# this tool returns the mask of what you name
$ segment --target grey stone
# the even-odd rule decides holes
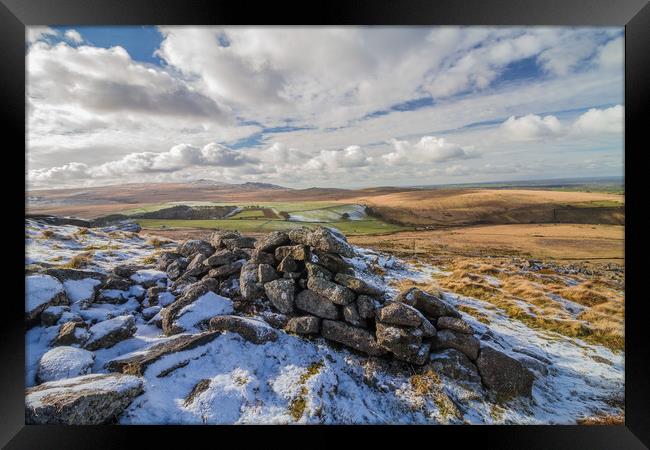
[[[264,288],[266,295],[274,306],[282,313],[287,314],[293,313],[294,309],[294,298],[295,284],[294,280],[286,279],[279,279],[264,284]]]
[[[349,289],[324,279],[316,277],[317,278],[309,278],[307,285],[309,289],[333,302],[333,303],[341,305],[346,305],[355,300],[355,294]]]
[[[264,291],[263,285],[257,281],[257,270],[258,272],[257,264],[256,264],[249,261],[243,265],[240,273],[239,284],[241,295],[245,300],[253,300],[261,297]]]
[[[368,296],[364,295],[359,295],[357,298],[357,307],[360,317],[364,319],[375,319],[375,310],[376,308],[374,299]]]
[[[105,367],[108,371],[142,376],[149,365],[169,354],[185,351],[208,344],[222,333],[218,331],[208,331],[197,334],[185,334],[155,345],[133,356],[114,359],[108,362]]]
[[[255,264],[265,264],[269,265],[274,266],[276,265],[276,261],[274,255],[270,253],[264,252],[256,249],[251,252],[249,262]]]
[[[270,233],[269,233],[257,241],[255,245],[255,249],[264,252],[274,252],[276,248],[282,246],[286,245],[290,242],[288,234],[282,231],[275,231]]]
[[[534,380],[533,374],[518,361],[501,352],[487,346],[482,348],[478,357],[476,364],[484,385],[495,391],[500,395],[505,397],[522,396],[532,397],[532,387]]]
[[[307,271],[308,277],[321,278],[331,281],[334,275],[327,269],[319,265],[310,262],[306,262],[305,265]]]
[[[435,337],[432,338],[432,349],[437,350],[452,348],[460,351],[469,357],[473,361],[477,359],[480,346],[480,342],[474,336],[456,332],[446,329],[438,331]]]
[[[347,241],[344,235],[337,230],[320,226],[310,230],[304,227],[300,228],[295,228],[289,231],[289,236],[292,242],[307,245],[313,247],[318,250],[328,253],[333,253],[348,257],[354,257],[354,251],[352,247]]]
[[[241,259],[246,259],[247,255],[242,251],[232,251],[223,249],[216,252],[204,260],[202,264],[212,267],[216,267],[229,264]]]
[[[362,294],[375,296],[379,296],[383,295],[383,291],[377,287],[373,286],[362,280],[353,276],[341,273],[337,273],[334,279],[335,282],[346,287],[350,289],[358,294]]]
[[[260,264],[258,268],[258,282],[262,283],[266,283],[274,280],[280,278],[277,272],[273,266],[268,264]]]
[[[297,308],[301,310],[322,318],[337,320],[340,316],[338,309],[335,304],[326,298],[317,294],[309,289],[299,292],[295,299],[295,304]]]
[[[309,250],[307,246],[303,245],[293,245],[291,246],[281,246],[275,249],[275,259],[278,261],[282,261],[285,257],[290,257],[297,261],[303,261],[308,260],[309,256]]]
[[[173,252],[164,252],[160,254],[156,267],[159,270],[166,271],[170,264],[181,257],[183,256],[179,253]]]
[[[427,318],[437,318],[443,316],[449,316],[458,318],[462,318],[460,314],[453,306],[449,304],[440,297],[427,293],[417,288],[411,288],[397,295],[397,297],[393,300],[397,302],[402,302],[415,308],[424,314]]]
[[[324,319],[321,325],[321,335],[327,339],[334,341],[352,348],[372,356],[378,356],[386,353],[384,349],[379,345],[372,334],[367,330],[350,325],[343,322]]]
[[[401,302],[389,302],[376,311],[377,320],[383,323],[403,326],[418,327],[422,322],[423,316],[414,308]]]
[[[85,328],[85,324],[82,322],[70,321],[61,325],[57,335],[51,343],[52,346],[60,346],[83,345],[90,337],[89,333]]]
[[[198,282],[188,285],[183,292],[182,296],[161,311],[161,321],[164,334],[171,335],[186,331],[175,322],[181,310],[198,299],[200,297],[210,291],[215,291],[218,287],[218,283],[215,279],[207,278]]]
[[[314,249],[311,253],[311,262],[323,266],[331,272],[336,273],[347,273],[351,271],[351,265],[344,260],[338,255],[319,251]]]
[[[49,382],[27,389],[25,399],[25,420],[27,424],[99,425],[114,422],[136,396],[143,392],[143,382],[141,378],[120,374],[91,374],[68,379]]]
[[[461,333],[468,334],[473,334],[474,331],[470,324],[461,319],[447,316],[443,316],[438,319],[436,324],[437,328],[443,329],[447,329]]]
[[[383,348],[391,352],[399,359],[409,362],[419,364],[423,364],[422,358],[420,354],[422,343],[422,331],[416,328],[406,328],[398,326],[384,324],[377,321],[376,328],[376,335],[378,344]]]
[[[267,342],[273,342],[277,340],[278,336],[276,331],[268,324],[264,321],[248,317],[243,317],[231,315],[222,315],[211,318],[209,328],[214,331],[227,331],[239,334],[244,339],[255,344],[263,344]]]
[[[358,327],[367,328],[367,321],[360,317],[358,312],[356,302],[351,303],[343,307],[343,316],[346,322]]]
[[[189,276],[200,277],[208,272],[209,268],[205,265],[203,263],[206,257],[203,253],[197,253],[190,261],[187,267],[185,274]]]
[[[278,266],[277,270],[280,272],[295,272],[298,270],[298,266],[295,260],[290,256],[286,256],[286,257],[282,259]]]
[[[287,331],[297,334],[318,334],[320,329],[320,323],[321,319],[313,316],[304,316],[298,317],[291,318],[288,322],[286,326]]]
[[[227,248],[231,250],[237,249],[250,248],[254,248],[256,239],[251,237],[245,237],[241,236],[236,238],[224,239],[222,240],[222,244]]]
[[[103,283],[100,287],[100,289],[105,290],[121,290],[128,291],[131,286],[135,284],[133,280],[114,274],[110,274]]]
[[[38,384],[66,378],[70,378],[90,373],[92,367],[94,362],[94,355],[92,352],[78,348],[69,346],[58,346],[49,350],[40,358],[35,379]]]
[[[90,327],[88,331],[90,335],[89,339],[84,344],[84,348],[91,350],[96,350],[102,348],[109,348],[121,341],[129,338],[135,334],[136,330],[136,326],[134,317],[130,315],[116,317],[105,321],[100,322]]]
[[[481,379],[477,368],[465,354],[455,349],[447,349],[440,352],[431,353],[430,358],[430,367],[436,372],[452,379],[474,383],[480,383]]]
[[[185,241],[177,247],[177,252],[183,256],[187,257],[196,253],[200,253],[207,257],[211,255],[215,252],[215,248],[208,242],[203,240],[190,239]]]
[[[213,245],[215,249],[225,247],[224,240],[231,239],[236,239],[241,237],[241,233],[237,231],[223,230],[217,230],[210,236],[209,241]]]
[[[182,276],[189,263],[186,257],[182,257],[175,260],[169,264],[166,270],[169,278],[173,280],[177,279]]]
[[[211,278],[226,278],[232,275],[239,273],[245,263],[245,260],[239,260],[228,264],[219,266],[210,270],[207,276]]]

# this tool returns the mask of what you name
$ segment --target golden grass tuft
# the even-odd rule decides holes
[[[61,268],[71,268],[76,269],[83,268],[91,264],[93,260],[93,252],[84,252],[73,256],[68,263],[62,265]]]
[[[169,240],[165,240],[160,238],[156,236],[151,236],[146,242],[147,245],[151,245],[155,248],[159,248],[166,244],[170,242]]]
[[[305,384],[308,380],[320,372],[320,370],[323,366],[323,361],[318,361],[308,366],[305,372],[299,377],[299,385],[301,386],[299,394],[290,402],[289,409],[289,413],[294,420],[297,421],[302,417],[306,408],[307,402],[305,397],[308,393]]]

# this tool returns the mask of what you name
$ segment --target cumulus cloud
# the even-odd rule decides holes
[[[83,42],[84,40],[80,33],[77,31],[73,29],[68,29],[64,34],[65,38],[74,43],[78,44]]]
[[[395,150],[391,152],[383,155],[382,158],[386,164],[391,165],[416,164],[420,162],[444,162],[479,157],[478,153],[470,146],[463,147],[458,144],[447,141],[445,138],[439,138],[432,136],[423,136],[417,143],[413,144],[405,140],[392,139],[390,142]]]
[[[585,136],[590,137],[609,134],[618,134],[622,136],[624,111],[622,104],[604,109],[592,108],[582,114],[573,122],[562,124],[559,119],[551,114],[543,117],[533,114],[520,117],[510,116],[499,128],[499,133],[504,141],[534,141],[550,139],[561,137],[576,137]]]
[[[605,109],[600,109],[592,108],[578,118],[572,126],[572,131],[578,134],[590,134],[594,133],[599,134],[605,133],[618,134],[622,136],[624,127],[623,123],[624,117],[624,110],[622,105],[618,105]]]
[[[367,155],[365,150],[356,145],[353,145],[341,150],[323,150],[315,157],[311,159],[306,163],[305,168],[313,170],[320,170],[327,169],[332,170],[354,168],[366,166],[372,164],[372,158]]]
[[[529,114],[518,118],[514,116],[509,117],[501,126],[501,131],[503,132],[506,139],[514,141],[528,141],[537,140],[554,137],[563,132],[563,127],[559,120],[554,115],[548,115],[543,117],[533,114]]]
[[[35,183],[40,184],[49,181],[53,182],[87,178],[119,178],[129,174],[167,173],[176,172],[195,167],[208,167],[227,168],[238,167],[255,163],[256,160],[240,152],[215,143],[209,143],[201,148],[186,144],[176,145],[166,152],[159,153],[149,152],[131,153],[117,160],[108,162],[93,167],[82,163],[72,163],[47,169],[36,169],[29,171],[28,178]]]

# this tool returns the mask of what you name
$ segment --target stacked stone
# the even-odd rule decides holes
[[[300,335],[317,335],[372,356],[389,355],[397,359],[416,365],[432,364],[440,370],[472,380],[481,380],[485,386],[505,395],[531,395],[533,376],[520,362],[490,347],[482,347],[471,326],[461,318],[461,314],[441,297],[413,287],[386,301],[384,291],[356,276],[347,258],[354,257],[355,253],[345,236],[333,229],[297,227],[287,232],[280,231],[272,232],[258,240],[230,231],[216,231],[208,241],[187,240],[173,252],[163,253],[157,267],[166,271],[173,282],[172,289],[184,288],[183,295],[162,311],[162,329],[168,335],[182,331],[173,328],[175,313],[209,290],[237,300],[245,304],[264,304],[266,298],[275,311],[261,314],[269,325]],[[257,324],[222,318],[210,324],[211,329],[248,328],[270,335]]]

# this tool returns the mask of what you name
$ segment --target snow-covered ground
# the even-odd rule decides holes
[[[144,392],[129,405],[120,418],[123,424],[234,423],[475,423],[572,424],[579,418],[599,414],[620,414],[624,382],[624,355],[613,353],[608,349],[554,333],[531,329],[494,306],[483,301],[446,292],[445,297],[450,303],[474,307],[488,318],[489,327],[463,312],[463,318],[473,326],[482,341],[524,362],[535,374],[532,399],[516,399],[500,405],[487,399],[476,385],[470,386],[442,377],[436,391],[450,400],[458,413],[451,414],[439,397],[424,394],[415,388],[409,371],[396,371],[389,365],[330,344],[322,338],[308,339],[279,332],[278,341],[255,345],[228,331],[207,344],[189,350],[166,355],[147,367],[144,373]],[[141,264],[155,249],[143,239],[132,233],[104,233],[95,229],[81,235],[77,227],[43,225],[29,221],[26,226],[27,264],[63,264],[86,247],[97,247],[95,258],[88,269],[106,272],[115,265],[130,262]],[[85,304],[96,282],[91,278],[64,283],[63,287],[71,301],[71,315],[78,315],[91,324],[126,315],[134,316],[137,329],[134,335],[110,348],[95,350],[91,373],[107,373],[106,362],[145,351],[148,347],[171,339],[144,318],[137,290],[124,291],[126,301],[122,304]],[[350,260],[360,277],[373,284],[382,286],[391,281],[403,280],[426,281],[435,273],[445,275],[435,267],[423,265],[414,266],[392,256],[358,248],[358,256]],[[39,361],[48,350],[60,326],[34,327],[26,335],[26,386],[33,386]],[[229,300],[214,294],[194,303],[180,318],[188,328],[205,317],[232,312]],[[131,278],[138,283],[168,284],[163,274],[146,268]],[[187,402],[186,398],[202,379],[207,387]],[[173,294],[161,295],[163,305],[173,301]],[[40,293],[28,291],[35,297],[27,302],[41,302]],[[46,229],[55,234],[46,237],[42,234]]]

